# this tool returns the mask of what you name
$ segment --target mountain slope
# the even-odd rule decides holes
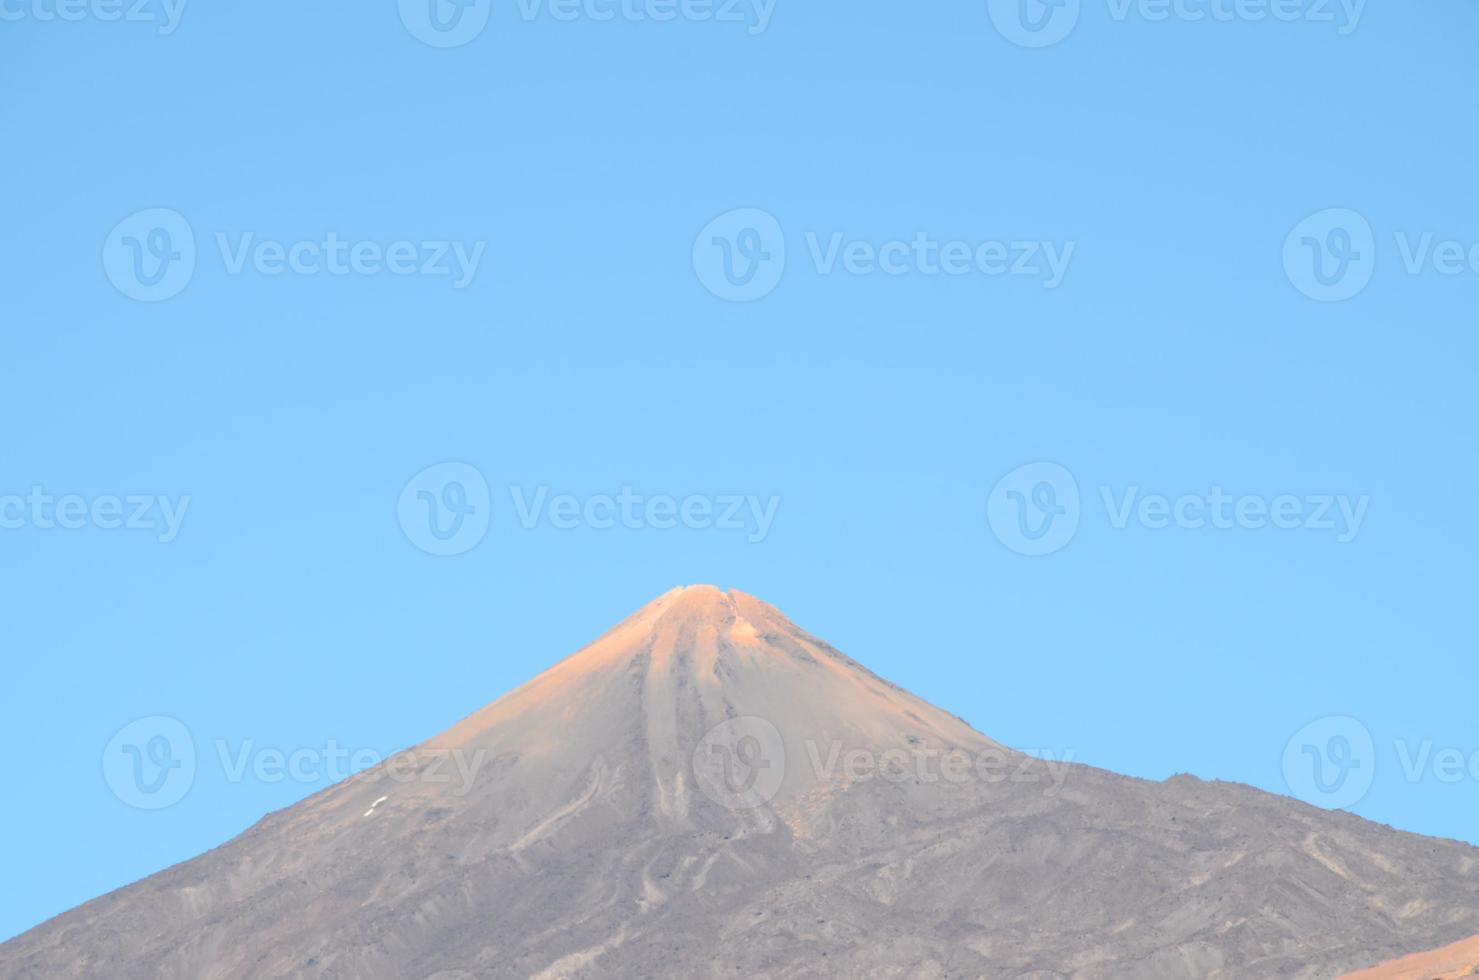
[[[752,597],[699,585],[665,594],[580,652],[424,744],[266,819],[223,847],[71,911],[0,947],[0,975],[7,977],[315,978],[664,977],[1321,978],[1479,934],[1479,851],[1457,843],[1421,838],[1244,787],[1180,777],[1159,784],[1022,756],[881,679]]]
[[[1407,955],[1371,968],[1348,974],[1340,980],[1455,980],[1479,976],[1479,935],[1439,949]]]

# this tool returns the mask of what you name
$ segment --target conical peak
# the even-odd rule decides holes
[[[879,678],[819,638],[797,626],[773,606],[742,592],[698,584],[674,588],[648,603],[588,645],[432,740],[437,746],[482,746],[494,751],[559,760],[561,765],[584,766],[588,756],[637,739],[641,744],[665,747],[663,758],[681,758],[712,727],[734,717],[762,717],[792,738],[843,738],[859,745],[906,745],[911,735],[954,746],[989,743],[965,724]]]
[[[666,608],[673,610],[685,610],[729,607],[732,601],[730,595],[724,590],[712,584],[696,584],[676,587],[654,601],[664,603]]]
[[[733,621],[760,621],[790,626],[789,621],[774,607],[745,593],[733,589],[726,591],[709,583],[676,587],[649,603],[632,616],[631,620],[644,622],[654,627],[661,623],[670,625],[684,623],[699,624]]]

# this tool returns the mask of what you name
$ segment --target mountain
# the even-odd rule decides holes
[[[1440,949],[1404,956],[1369,969],[1348,974],[1341,980],[1454,980],[1479,976],[1479,935]]]
[[[1181,776],[1156,783],[1017,753],[875,675],[754,597],[698,585],[665,594],[574,655],[436,737],[265,819],[225,846],[70,911],[0,946],[0,975],[9,978],[311,978],[419,980],[744,977],[1051,978],[1324,978],[1479,935],[1479,849],[1416,836],[1242,786]]]

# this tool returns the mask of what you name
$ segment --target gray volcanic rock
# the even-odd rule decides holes
[[[879,678],[754,598],[701,585],[665,594],[583,650],[434,739],[264,820],[225,846],[68,912],[0,947],[0,975],[9,978],[310,978],[414,980],[761,977],[1032,978],[1322,978],[1479,934],[1479,851],[1459,843],[1423,838],[1241,786],[1180,777],[1159,784],[1025,757]]]

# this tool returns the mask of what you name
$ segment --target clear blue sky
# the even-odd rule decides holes
[[[1479,242],[1474,105],[1479,7],[1461,0],[1368,4],[1355,25],[1336,20],[1151,19],[1158,7],[1082,0],[1071,33],[1046,48],[1017,45],[1000,3],[776,3],[763,30],[748,22],[562,19],[498,0],[481,31],[473,8],[442,49],[415,37],[416,4],[190,4],[170,31],[156,2],[151,21],[45,20],[52,0],[11,0],[0,28],[4,187],[1,496],[79,495],[88,509],[70,530],[12,499],[0,537],[0,731],[10,764],[0,822],[0,937],[206,849],[324,784],[225,776],[214,747],[395,749],[424,739],[578,647],[637,606],[679,583],[712,582],[758,594],[866,664],[1003,741],[1155,779],[1184,770],[1288,793],[1289,737],[1313,720],[1349,716],[1371,737],[1370,784],[1354,812],[1415,831],[1479,841],[1479,779],[1405,774],[1401,751],[1479,753],[1474,700],[1479,271],[1453,256]],[[1217,486],[1232,497],[1367,500],[1358,534],[1307,526],[1156,526],[1155,508],[1115,526],[1126,493],[1206,496]],[[603,495],[777,498],[769,526],[593,526],[519,517],[541,486],[585,505]],[[199,749],[194,783],[172,807],[139,810],[110,788],[106,747],[124,725],[152,715],[178,719]],[[1081,490],[1077,532],[1051,555],[1024,556],[994,533],[987,503],[1002,476],[1038,460],[1063,466]],[[441,241],[483,246],[473,277],[414,275],[279,271],[270,247],[232,273],[247,233],[256,242],[404,243],[417,270]],[[448,460],[471,464],[489,486],[486,536],[455,557],[429,555],[399,519],[426,503],[413,476]],[[1064,275],[926,275],[903,248],[925,242],[1072,244]],[[127,258],[181,251],[128,216],[159,207],[182,215],[195,242],[195,269],[171,299],[126,296]],[[720,217],[736,207],[765,211],[784,240],[784,273],[751,279],[746,303],[715,296],[716,236],[778,263],[769,228]],[[1355,294],[1337,303],[1319,295],[1351,251]],[[1300,221],[1330,207],[1355,211],[1363,229]],[[176,507],[172,535],[158,505],[127,527],[137,495]],[[871,271],[860,241],[902,263],[902,275]],[[1062,507],[1033,479],[1006,500]],[[1303,248],[1332,249],[1321,275],[1297,269]]]

